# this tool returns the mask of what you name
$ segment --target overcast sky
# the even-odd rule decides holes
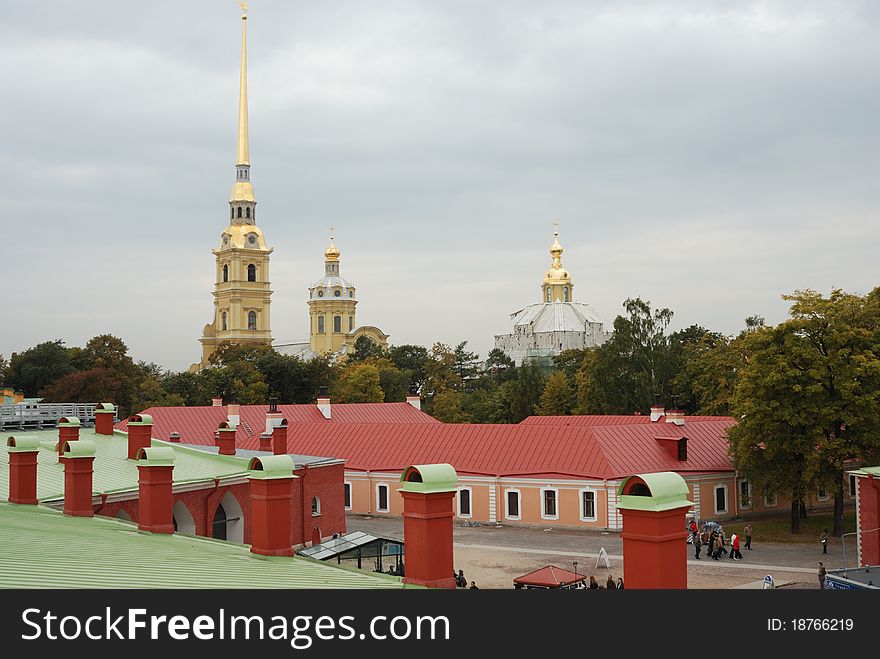
[[[381,326],[393,344],[466,341],[484,357],[495,335],[509,329],[509,314],[538,300],[556,220],[576,301],[590,303],[611,324],[625,298],[638,296],[674,311],[676,329],[695,323],[734,334],[753,313],[779,323],[788,310],[780,295],[801,288],[866,292],[880,283],[880,2],[729,2],[442,0],[319,2],[252,0],[248,19],[250,150],[259,223],[274,251],[271,262],[273,336],[277,339],[307,338],[307,287],[322,275],[328,225],[335,225],[343,275],[359,287],[358,323]],[[227,222],[229,189],[233,183],[241,14],[234,0],[93,2],[3,2],[0,174],[4,183],[0,352],[6,355],[56,337],[78,346],[94,335],[108,332],[124,338],[134,356],[179,371],[200,358],[199,336],[213,315],[214,249]]]

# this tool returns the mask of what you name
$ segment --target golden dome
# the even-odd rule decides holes
[[[335,245],[333,241],[333,236],[331,231],[330,239],[330,243],[328,248],[324,251],[325,261],[338,261],[341,253],[339,249]]]
[[[268,250],[263,233],[260,228],[253,224],[231,224],[225,229],[221,235],[221,249],[234,248],[246,248],[264,250]]]
[[[247,202],[255,202],[255,199],[252,184],[248,181],[237,181],[233,184],[230,196],[230,202],[244,201]]]

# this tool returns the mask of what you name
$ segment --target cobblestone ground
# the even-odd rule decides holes
[[[457,524],[454,532],[456,569],[464,570],[467,579],[475,581],[480,588],[512,588],[514,578],[549,564],[572,570],[576,560],[578,574],[594,574],[603,585],[608,575],[623,576],[622,543],[619,534],[556,528],[548,529],[532,526],[497,526],[463,527]],[[829,547],[829,553],[823,556],[818,547],[811,544],[778,544],[756,545],[753,551],[743,551],[743,561],[734,562],[726,556],[716,561],[703,555],[701,560],[693,560],[693,548],[688,544],[688,579],[689,589],[755,587],[768,574],[772,575],[778,587],[812,589],[819,588],[816,577],[817,561],[823,561],[828,569],[843,567],[843,554],[838,540]],[[403,530],[401,518],[353,516],[347,518],[348,531],[361,530],[391,538],[402,539]],[[847,543],[847,564],[855,565],[855,545]],[[597,556],[604,547],[610,567],[602,561],[597,565]]]

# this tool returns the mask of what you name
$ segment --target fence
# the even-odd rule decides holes
[[[20,403],[18,404],[0,406],[0,430],[52,427],[56,425],[60,418],[73,416],[78,418],[83,425],[94,424],[96,403]]]

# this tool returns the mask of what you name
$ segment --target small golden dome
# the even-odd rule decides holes
[[[324,254],[326,261],[338,261],[341,253],[339,249],[334,245],[332,234],[330,238],[330,243]]]

